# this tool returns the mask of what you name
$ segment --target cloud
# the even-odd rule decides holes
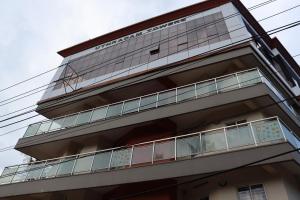
[[[168,1],[154,0],[150,1],[130,0],[101,1],[95,0],[51,0],[46,1],[24,0],[2,0],[0,10],[0,22],[1,26],[0,37],[0,89],[55,67],[59,65],[62,59],[56,52],[60,50],[84,41],[143,20],[189,5],[200,2],[197,0],[178,0]],[[33,88],[47,83],[51,80],[53,73],[52,73],[16,87],[0,94],[0,101],[17,94]],[[256,10],[253,14],[259,19],[296,4],[291,0],[286,1],[280,0],[272,6]],[[42,93],[36,95],[8,105],[0,107],[0,115],[34,104],[40,99]],[[300,48],[293,40],[300,28],[287,32],[278,36],[292,53],[300,53]],[[0,167],[22,162],[23,157],[17,151],[9,151],[5,152],[0,152]],[[262,25],[268,29],[300,18],[299,10],[276,18],[276,22],[272,19]],[[25,131],[23,130],[0,138],[0,148],[15,144]],[[0,134],[28,124],[38,120],[33,119],[4,129],[0,129]],[[249,1],[243,0],[247,7],[263,2],[261,1]]]

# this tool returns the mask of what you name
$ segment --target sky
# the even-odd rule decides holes
[[[33,105],[41,98],[42,92],[30,96],[8,104],[5,100],[14,96],[50,82],[53,72],[28,82],[4,91],[1,90],[23,80],[56,67],[61,63],[62,59],[56,52],[65,48],[137,22],[186,6],[199,2],[199,0],[153,0],[149,1],[143,0],[113,0],[109,1],[97,0],[1,0],[0,6],[0,121],[8,117],[3,115],[25,107]],[[14,150],[5,151],[1,152],[3,148],[15,145],[18,140],[25,133],[25,128],[5,135],[1,135],[13,130],[27,125],[43,118],[39,117],[6,127],[0,128],[0,172],[6,166],[17,164],[24,162],[26,157],[21,153]],[[300,4],[300,0],[278,0],[259,9],[251,11],[255,18],[258,20],[294,6]],[[299,42],[297,42],[300,32],[300,27],[298,27],[276,34],[276,35],[292,55],[300,54],[300,49]],[[300,20],[300,6],[294,10],[262,22],[261,23],[265,30],[269,30],[288,23]],[[246,7],[251,7],[266,0],[242,0]],[[9,121],[0,122],[0,127],[19,119],[23,118],[17,118]],[[294,59],[300,64],[300,56]]]

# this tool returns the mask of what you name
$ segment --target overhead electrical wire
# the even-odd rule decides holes
[[[0,117],[6,116],[17,112],[25,109],[28,108],[27,106],[26,108],[24,108],[20,110],[15,111],[1,116]],[[295,6],[286,10],[280,12],[280,14],[284,13],[285,12],[292,10],[290,9],[294,9],[300,6],[298,5],[299,6]],[[19,116],[32,112],[36,111],[33,109],[31,110],[27,111],[24,113],[22,113],[16,116]],[[26,97],[29,96],[33,94],[38,93],[44,90],[40,90],[38,91],[33,93],[29,95],[24,96]],[[22,97],[17,99],[10,101],[12,102],[7,102],[10,103],[11,103],[15,101],[15,100],[19,100],[25,97]],[[269,19],[271,16],[268,17],[264,19],[261,20]],[[278,15],[279,14],[274,14],[273,16],[272,14],[273,17]],[[35,105],[31,105],[33,106],[28,106],[31,107],[37,106]],[[12,117],[10,118],[8,119],[10,119],[14,118]],[[177,34],[176,37],[179,37]],[[203,42],[208,42],[206,41],[205,41]],[[7,103],[5,104],[4,105],[8,104]],[[24,92],[23,94],[25,94]],[[8,98],[7,100],[9,100]],[[0,122],[2,122],[1,120]]]
[[[50,82],[52,83],[47,84],[31,90],[25,92],[1,101],[0,102],[0,103],[8,101],[16,97],[21,96],[28,93],[29,92],[33,92],[31,95],[27,95],[23,97],[17,99],[15,100],[19,100],[21,99],[32,95],[43,91],[47,89],[48,88],[54,87],[54,85],[49,87],[46,86],[48,86],[54,82]],[[210,25],[215,24],[219,22],[236,16],[241,14],[238,12],[228,16],[223,19],[220,19],[216,21],[212,22],[208,24],[202,25],[193,29],[188,31],[189,32],[193,32],[194,29],[198,30],[200,28],[206,27]],[[101,65],[106,63],[106,62],[119,59],[121,57],[126,56],[132,56],[128,54],[130,54],[140,50],[144,51],[146,46],[142,48],[134,50],[130,52],[125,55],[120,56],[112,59],[110,59],[102,63],[101,64]],[[165,40],[166,40],[166,43],[170,38],[175,37],[179,37],[180,35],[184,35],[186,34],[185,32],[180,34],[179,34],[163,40],[156,43],[160,43]],[[281,11],[280,14],[291,10],[297,8],[297,6],[292,7],[284,11]],[[71,63],[77,60],[92,54],[91,52],[90,54],[88,54],[79,58],[72,60]],[[81,71],[76,72],[78,73],[87,70],[91,67],[88,67]],[[93,70],[79,75],[84,75],[93,71],[95,70]],[[15,102],[13,101],[3,104],[0,105],[1,106],[9,104],[7,103]],[[62,78],[55,81],[56,82],[57,82],[64,79],[65,78]],[[36,90],[44,87],[47,87],[38,91],[34,91]],[[277,14],[268,17],[270,18],[275,16],[279,14]],[[149,45],[148,45],[150,49],[153,44]],[[274,2],[272,1],[266,1],[269,3]],[[94,65],[93,67],[98,66],[98,64]],[[106,66],[102,66],[99,68],[101,68]],[[98,68],[94,69],[96,70],[100,69]],[[262,21],[266,19],[262,19],[261,21]],[[252,9],[250,8],[249,8],[250,10]],[[126,57],[124,57],[125,60]]]
[[[10,114],[15,113],[19,111],[23,110],[30,107],[37,106],[35,105],[31,105],[33,106],[29,106],[25,108],[21,109],[17,111],[15,111],[11,113],[0,116],[1,117],[6,116]],[[23,114],[26,114],[30,112],[34,112],[36,110],[33,109],[28,111],[27,111],[24,113],[22,113],[16,116],[19,116]],[[25,96],[29,96],[31,95],[27,95]],[[18,100],[20,99],[22,98],[18,98]],[[280,12],[282,13],[285,11]],[[297,7],[296,5],[295,8]],[[292,8],[288,9],[289,10]],[[203,41],[206,42],[208,41]],[[273,16],[275,16],[274,14]],[[235,29],[234,31],[236,31]],[[117,75],[119,75],[118,73]],[[40,92],[39,90],[38,92]],[[10,117],[9,119],[11,119]],[[2,122],[1,120],[0,122]],[[177,36],[178,38],[178,35]]]
[[[294,27],[300,25],[300,20],[298,21],[273,29],[266,32],[266,35],[268,35],[268,33],[272,34],[286,30]],[[7,127],[32,118],[39,116],[39,114],[35,115],[33,115],[33,116],[22,119],[15,122],[14,122],[1,126],[0,127],[1,128]],[[257,35],[256,36],[252,36],[245,39],[244,41],[250,41],[248,40],[252,38],[256,38],[256,39],[261,37],[263,36]],[[85,93],[84,92],[79,94],[69,97],[69,98],[73,98],[77,96],[77,95],[81,95]],[[56,102],[52,105],[47,106],[50,107],[54,105],[59,103],[60,102]],[[67,100],[68,98],[68,97],[61,100],[62,101]],[[218,49],[222,49],[226,46],[222,46]],[[209,53],[209,51],[206,52],[202,54],[204,54],[204,55]],[[244,40],[241,40],[236,43],[240,43]],[[232,44],[227,45],[227,46],[231,46],[234,44],[230,43]],[[0,122],[7,121],[5,120],[1,120]],[[211,51],[216,51],[217,49],[215,49]],[[71,102],[71,104],[74,103],[76,102]],[[130,83],[130,85],[132,84],[134,83]],[[161,73],[161,71],[158,72]],[[124,85],[121,86],[124,87]],[[56,108],[55,108],[53,109],[58,109]],[[94,83],[95,84],[98,82]],[[118,73],[117,75],[119,75]],[[93,85],[92,83],[91,85]],[[113,89],[115,89],[114,87]],[[50,109],[49,111],[51,111]]]
[[[60,65],[49,70],[41,73],[29,78],[22,81],[16,83],[5,88],[0,89],[0,92],[7,90],[23,83],[28,82],[28,81],[38,77],[42,75],[46,74],[54,70],[55,70],[60,67],[65,66],[65,64],[61,64],[63,65]],[[273,2],[277,1],[279,0],[269,0],[264,2],[263,2],[253,6],[249,7],[248,10],[250,11],[258,8],[264,6]],[[80,57],[80,59],[91,54],[92,53],[88,54],[84,56]],[[76,60],[75,58],[74,60]],[[49,85],[48,83],[47,85]]]

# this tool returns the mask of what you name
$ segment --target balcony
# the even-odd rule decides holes
[[[184,135],[137,144],[130,146],[120,147],[93,152],[52,159],[25,164],[7,167],[4,170],[0,178],[0,184],[6,184],[29,181],[53,178],[58,177],[109,171],[127,168],[139,167],[149,165],[156,165],[168,162],[168,163],[180,160],[193,159],[215,154],[219,154],[234,151],[282,143],[289,143],[295,148],[300,148],[300,141],[296,135],[277,117],[272,117],[231,126]]]
[[[32,124],[28,127],[23,137],[24,138],[56,131],[99,121],[118,117],[148,110],[172,104],[176,104],[221,93],[255,85],[259,83],[264,83],[278,96],[280,100],[284,100],[283,96],[267,79],[258,69],[252,69],[215,78],[167,90],[128,100],[96,108],[65,116]],[[296,114],[286,101],[282,101],[292,113]]]

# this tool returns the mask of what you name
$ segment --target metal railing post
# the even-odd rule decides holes
[[[152,165],[154,162],[154,158],[155,146],[155,142],[153,142],[152,153]]]
[[[218,92],[217,79],[215,77],[214,79],[216,91],[216,94],[220,93]]]
[[[196,99],[198,98],[197,93],[197,84],[195,82],[194,87],[195,100]]]
[[[134,145],[132,145],[130,158],[130,162],[129,166],[131,167],[132,165],[132,161],[134,148]]]
[[[175,136],[174,141],[174,160],[177,160],[177,139]]]
[[[110,170],[111,166],[112,158],[114,151],[115,150],[111,150],[110,160],[109,161],[108,170]]]
[[[224,130],[225,141],[226,145],[226,149],[229,150],[228,140],[227,135],[226,128],[222,129]]]
[[[159,92],[157,92],[156,95],[156,109],[158,106],[159,96]]]
[[[237,80],[239,89],[240,87],[241,89],[241,82],[240,82],[238,74],[240,73],[235,73]],[[247,73],[247,72],[246,71],[246,73]]]
[[[258,146],[257,141],[255,136],[254,131],[252,124],[252,122],[249,123],[251,132],[255,145],[256,146]]]
[[[92,169],[94,162],[96,154],[95,152],[93,155],[93,161],[92,159],[91,165],[89,171],[92,172]]]
[[[138,109],[138,113],[140,111],[141,101],[142,97],[139,98]]]

